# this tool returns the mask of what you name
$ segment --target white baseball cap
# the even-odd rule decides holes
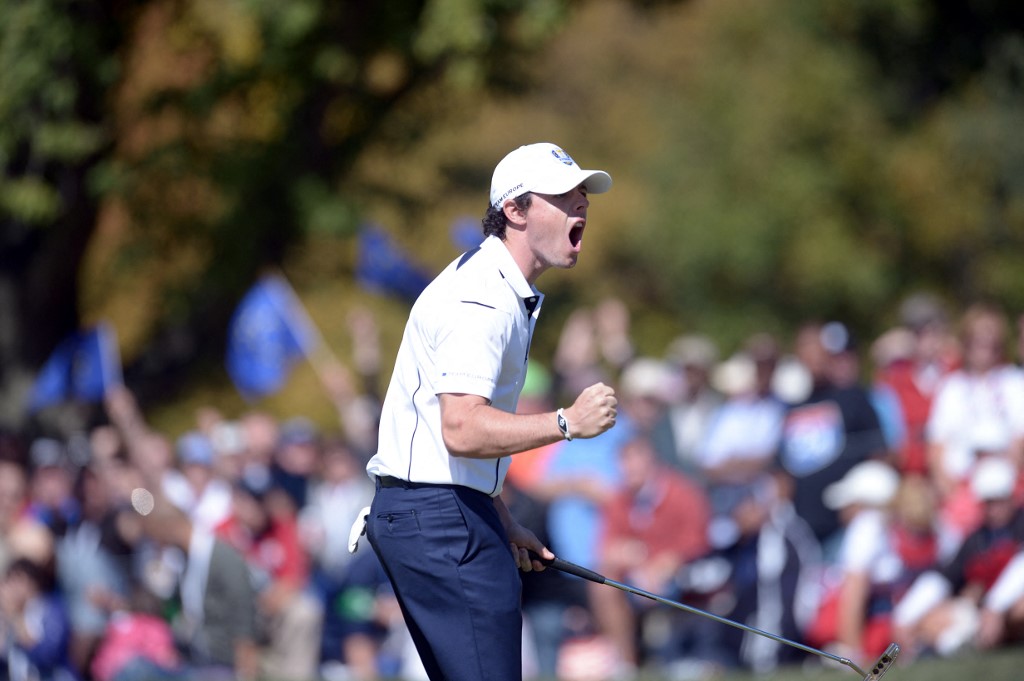
[[[529,192],[557,195],[569,191],[582,184],[589,193],[597,194],[609,191],[613,181],[606,172],[599,170],[585,170],[580,168],[569,154],[556,145],[549,143],[537,143],[522,146],[506,155],[498,164],[493,173],[490,192],[490,204],[499,209],[505,200],[517,197]]]
[[[619,387],[622,394],[628,397],[649,397],[665,401],[670,400],[673,376],[666,362],[652,357],[639,357],[632,360],[622,371],[619,382]]]
[[[855,465],[838,481],[826,487],[823,493],[823,500],[826,506],[834,510],[838,510],[857,503],[873,506],[883,506],[892,501],[898,490],[900,483],[899,475],[894,468],[881,462],[870,460]]]
[[[1001,456],[985,456],[979,460],[973,471],[970,483],[972,492],[978,500],[988,500],[1005,499],[1012,496],[1016,484],[1018,472],[1013,463]]]

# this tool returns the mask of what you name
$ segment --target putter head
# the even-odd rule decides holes
[[[900,651],[900,647],[897,643],[892,642],[874,664],[863,681],[877,681],[886,673],[897,657]]]

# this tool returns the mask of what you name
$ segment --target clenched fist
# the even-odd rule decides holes
[[[570,432],[573,438],[592,438],[605,432],[615,425],[617,413],[617,402],[614,389],[602,383],[597,383],[583,390],[572,406],[564,409],[564,414]]]

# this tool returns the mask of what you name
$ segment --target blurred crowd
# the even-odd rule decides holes
[[[892,640],[903,646],[902,661],[1019,644],[1024,638],[1024,321],[985,303],[953,311],[925,294],[901,302],[898,325],[873,339],[860,339],[841,321],[806,321],[788,342],[761,330],[728,352],[702,333],[682,334],[656,355],[638,354],[628,307],[614,298],[572,312],[549,362],[531,361],[519,411],[551,412],[597,380],[615,386],[621,404],[617,426],[596,439],[565,441],[515,456],[502,494],[511,511],[560,557],[627,584],[870,665]],[[214,405],[199,410],[189,431],[171,435],[151,426],[126,387],[112,391],[89,427],[72,433],[4,434],[0,442],[0,631],[3,677],[15,680],[141,681],[190,678],[289,681],[424,678],[389,586],[366,540],[350,536],[350,526],[374,492],[363,466],[375,450],[380,358],[372,316],[364,314],[352,321],[355,372],[331,365],[320,373],[338,412],[337,428],[320,428],[300,414],[280,419],[257,409],[226,415]],[[800,650],[623,591],[548,570],[523,574],[525,676],[572,681],[627,679],[648,670],[670,679],[705,679],[736,668],[765,674],[783,665],[824,663]]]

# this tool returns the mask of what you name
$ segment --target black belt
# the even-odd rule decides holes
[[[382,488],[397,488],[414,489],[438,487],[452,487],[452,485],[433,483],[425,483],[413,482],[401,479],[391,476],[377,476]]]
[[[414,482],[405,480],[391,476],[376,476],[381,488],[427,489],[469,490],[480,494],[484,493],[462,485],[447,483],[436,483]]]

